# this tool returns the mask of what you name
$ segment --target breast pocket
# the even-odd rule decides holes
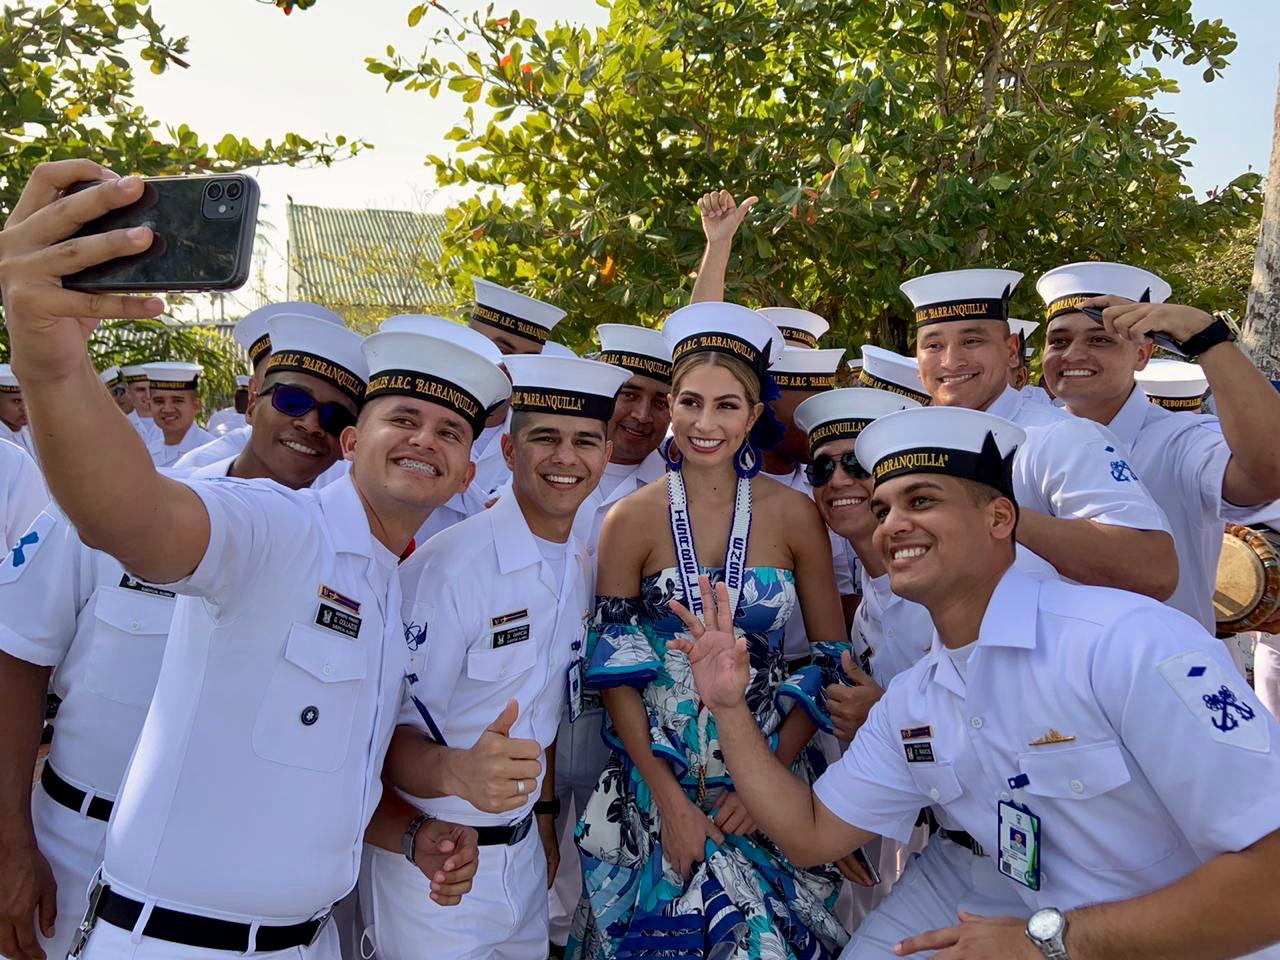
[[[537,659],[537,651],[532,637],[516,643],[495,649],[481,649],[470,652],[467,658],[467,674],[470,679],[484,682],[517,681],[534,666]]]
[[[909,763],[909,771],[915,784],[925,798],[932,804],[945,805],[958,799],[962,792],[962,787],[950,762],[936,762],[932,763]]]
[[[1082,866],[1095,870],[1137,871],[1147,869],[1170,855],[1180,843],[1174,822],[1160,806],[1143,802],[1137,791],[1122,789],[1133,780],[1123,751],[1117,742],[1107,741],[1063,749],[1019,754],[1019,769],[1030,780],[1024,791],[1032,798],[1027,805],[1041,818],[1046,839],[1051,837],[1059,852],[1066,852]]]
[[[86,660],[85,685],[91,692],[111,701],[135,707],[147,707],[152,699],[174,608],[174,599],[108,587],[98,592],[93,605],[93,632]]]
[[[261,758],[289,765],[325,772],[339,770],[347,754],[355,714],[367,668],[367,654],[363,644],[302,624],[292,625],[282,660],[277,664],[263,698],[253,732],[253,748]]]

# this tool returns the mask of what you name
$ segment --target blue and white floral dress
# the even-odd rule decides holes
[[[849,936],[832,914],[841,878],[834,866],[798,870],[762,832],[746,836],[726,835],[722,846],[707,842],[706,857],[686,883],[663,858],[659,811],[644,781],[608,723],[604,734],[614,751],[575,831],[584,873],[584,891],[571,930],[567,956],[581,960],[637,960],[641,958],[739,960],[835,957]],[[649,719],[653,753],[667,762],[691,801],[711,813],[731,784],[720,749],[714,718],[699,700],[686,655],[667,646],[684,627],[667,606],[672,599],[686,600],[675,567],[642,579],[639,598],[599,598],[588,646],[587,686],[596,690],[625,685],[640,689]],[[751,672],[746,699],[763,733],[775,747],[779,729],[790,709],[803,708],[821,727],[830,730],[821,689],[837,675],[841,645],[818,645],[813,664],[788,678],[782,648],[783,630],[797,603],[793,571],[769,567],[747,568],[734,627],[747,638]],[[807,780],[821,770],[821,754],[809,747],[792,768]],[[705,569],[713,583],[723,579],[722,569]]]

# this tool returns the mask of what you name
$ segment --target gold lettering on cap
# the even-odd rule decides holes
[[[532,408],[567,414],[580,413],[584,408],[585,398],[581,396],[569,396],[549,391],[535,391],[524,389],[515,389],[512,394],[511,404],[513,409]]]
[[[907,472],[921,470],[945,470],[951,458],[950,452],[918,452],[887,457],[877,463],[873,472],[875,478],[879,481],[885,474],[903,471]]]

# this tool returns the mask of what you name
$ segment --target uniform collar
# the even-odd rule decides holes
[[[1024,400],[1019,391],[1007,385],[1004,390],[991,404],[984,412],[1013,421]]]
[[[541,563],[541,554],[513,490],[510,494],[502,496],[486,513],[490,520],[500,573],[504,575]]]
[[[1131,447],[1145,423],[1147,417],[1154,406],[1141,386],[1135,383],[1129,396],[1107,427],[1119,440]]]
[[[357,554],[371,559],[375,559],[374,540],[363,504],[355,488],[352,471],[348,471],[343,477],[321,488],[317,493],[325,524],[336,550],[341,553]]]
[[[619,482],[605,499],[603,503],[611,503],[660,478],[665,474],[666,464],[659,450],[654,450],[639,463],[635,465],[632,471]]]
[[[977,642],[979,647],[1002,647],[1018,649],[1034,649],[1036,642],[1037,615],[1042,581],[1009,567],[996,586],[981,623]],[[966,688],[935,630],[929,656],[933,661],[929,673],[931,679],[962,698]]]

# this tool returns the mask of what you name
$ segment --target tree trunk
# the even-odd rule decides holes
[[[1273,133],[1273,143],[1266,184],[1264,206],[1251,286],[1241,337],[1242,346],[1261,371],[1272,380],[1280,380],[1280,86],[1278,86]]]

